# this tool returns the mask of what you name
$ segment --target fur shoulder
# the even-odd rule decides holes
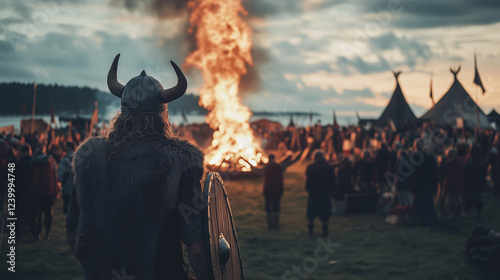
[[[181,139],[177,138],[172,138],[164,140],[162,146],[161,151],[167,155],[171,156],[175,156],[185,164],[187,169],[196,170],[201,176],[204,172],[204,155],[200,148],[192,144],[186,140]]]
[[[174,138],[169,139],[153,140],[130,143],[125,146],[117,153],[113,157],[120,162],[118,165],[145,163],[147,161],[154,163],[156,169],[169,169],[173,166],[176,166],[177,171],[181,172],[190,171],[194,171],[201,177],[204,172],[204,156],[200,148],[192,144],[185,140]],[[113,148],[112,144],[103,137],[93,137],[80,144],[74,156],[73,163],[74,170],[79,169],[86,169],[96,165],[101,165],[102,162],[107,162],[109,156]]]
[[[73,171],[80,168],[88,165],[92,163],[92,159],[94,154],[98,153],[102,153],[107,150],[110,145],[106,142],[104,137],[93,137],[86,140],[79,145],[76,150],[73,157],[72,166]]]

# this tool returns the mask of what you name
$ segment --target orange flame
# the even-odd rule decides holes
[[[211,146],[206,153],[206,160],[209,166],[215,166],[229,170],[250,171],[255,166],[266,160],[261,152],[260,146],[255,140],[249,121],[251,114],[250,110],[242,104],[238,96],[238,90],[241,76],[247,73],[246,64],[253,64],[251,53],[252,44],[250,27],[239,16],[247,13],[241,5],[241,0],[193,0],[188,3],[191,14],[190,18],[191,28],[190,32],[195,31],[198,49],[192,53],[186,60],[186,64],[195,66],[202,71],[204,84],[200,92],[200,104],[210,111],[205,121],[215,130]]]

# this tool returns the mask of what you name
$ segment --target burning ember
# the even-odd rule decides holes
[[[246,64],[253,64],[251,53],[252,44],[251,37],[251,28],[241,19],[240,14],[246,14],[240,0],[191,0],[188,5],[191,12],[190,20],[191,26],[190,32],[195,32],[198,49],[191,54],[186,60],[187,65],[193,65],[202,71],[204,83],[200,93],[200,104],[210,112],[205,121],[215,130],[212,143],[206,152],[206,161],[210,168],[225,171],[250,171],[255,167],[268,161],[263,155],[260,146],[256,141],[249,123],[251,112],[246,106],[242,105],[238,96],[238,92],[241,76],[247,73]]]

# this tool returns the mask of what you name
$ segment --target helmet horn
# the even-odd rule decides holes
[[[181,69],[172,61],[170,61],[170,62],[176,73],[178,80],[177,85],[169,89],[163,90],[162,93],[162,102],[164,103],[168,103],[177,99],[181,97],[185,92],[187,88],[187,81]]]
[[[121,98],[122,94],[122,92],[125,86],[118,82],[117,77],[117,72],[118,62],[120,55],[121,54],[117,54],[113,61],[113,62],[110,69],[108,73],[107,80],[108,87],[111,93],[120,98]]]

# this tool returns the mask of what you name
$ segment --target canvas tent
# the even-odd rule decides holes
[[[495,123],[497,128],[500,128],[500,115],[495,109],[491,109],[493,110],[488,114],[488,121],[491,123]]]
[[[24,119],[26,120],[21,120],[20,126],[21,134],[31,134],[31,132],[36,133],[34,132],[39,132],[41,133],[46,132],[48,128],[48,124],[42,119],[33,119],[35,120],[28,119]],[[33,131],[31,128],[32,123],[33,125]]]
[[[377,121],[377,126],[384,126],[389,125],[389,121],[392,120],[396,124],[406,121],[416,120],[417,119],[415,115],[411,109],[404,96],[398,78],[401,72],[393,72],[396,80],[396,87],[392,96],[387,106],[382,114]]]
[[[456,75],[460,72],[460,67],[456,70],[450,69],[450,70],[454,77],[454,81],[447,92],[443,96],[432,108],[421,117],[422,120],[433,121],[439,124],[443,124],[456,125],[458,118],[462,118],[465,126],[472,128],[476,128],[479,118],[479,127],[489,127],[487,116],[484,113],[478,106],[458,80]]]
[[[11,126],[0,127],[0,133],[15,133],[15,127],[13,125],[9,125]]]

